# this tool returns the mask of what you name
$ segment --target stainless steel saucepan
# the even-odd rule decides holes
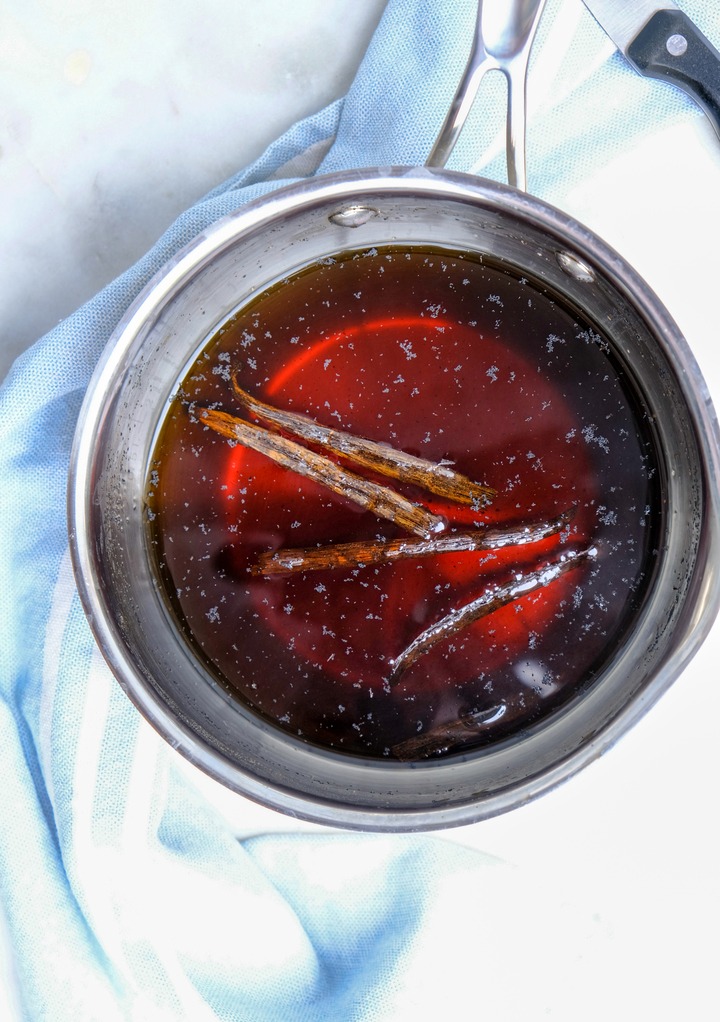
[[[69,530],[79,592],[97,642],[120,684],[145,717],[183,755],[231,789],[292,815],[345,827],[382,830],[418,830],[471,822],[511,809],[555,786],[598,756],[643,715],[684,668],[708,632],[720,602],[719,464],[718,425],[702,378],[688,346],[659,300],[623,259],[580,223],[517,188],[441,168],[459,129],[479,70],[492,63],[513,75],[513,96],[522,93],[526,58],[540,5],[514,4],[522,30],[505,47],[482,45],[482,4],[470,68],[428,166],[380,168],[320,176],[279,190],[215,224],[175,257],[148,286],[122,319],[95,373],[78,422],[69,486]],[[155,442],[188,369],[230,319],[308,269],[346,255],[385,250],[457,254],[499,268],[515,281],[526,280],[575,311],[602,337],[601,355],[621,370],[625,386],[643,412],[643,427],[655,450],[657,501],[651,573],[621,641],[611,634],[585,685],[553,712],[499,740],[424,759],[367,758],[290,734],[231,694],[183,631],[158,576],[148,532],[146,497]],[[523,183],[522,133],[511,120],[509,154],[517,182]],[[604,458],[600,425],[586,436]],[[492,419],[477,422],[477,431],[493,432]],[[357,402],[365,400],[367,381],[358,387]]]

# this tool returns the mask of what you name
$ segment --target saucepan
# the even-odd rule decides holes
[[[320,176],[279,190],[213,225],[161,270],[122,319],[94,375],[78,423],[69,484],[69,529],[78,587],[90,625],[113,674],[144,716],[178,752],[234,791],[293,816],[363,830],[417,830],[466,823],[507,811],[552,788],[598,756],[645,713],[682,671],[710,629],[719,601],[719,430],[705,385],[686,342],[656,296],[621,257],[581,224],[516,187],[442,169],[482,66],[524,67],[540,4],[516,4],[521,32],[506,49],[482,47],[481,20],[469,69],[428,166],[379,168]],[[522,185],[522,134],[511,117],[509,150]]]

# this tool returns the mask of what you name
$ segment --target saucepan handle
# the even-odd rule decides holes
[[[506,137],[508,180],[510,184],[522,189],[526,189],[526,164],[525,145],[526,123],[526,83],[529,54],[546,0],[479,0],[473,42],[466,66],[444,122],[426,162],[428,167],[444,167],[455,145],[472,107],[482,78],[489,70],[500,70],[508,81],[508,91]]]

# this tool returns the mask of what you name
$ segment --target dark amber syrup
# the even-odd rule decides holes
[[[545,286],[480,259],[425,247],[354,252],[305,268],[253,300],[212,337],[184,379],[162,425],[153,455],[147,491],[149,533],[157,568],[179,626],[223,686],[252,710],[298,739],[346,753],[380,758],[451,754],[516,734],[558,710],[592,680],[627,634],[650,578],[661,525],[659,459],[638,391],[598,329]],[[249,573],[263,551],[402,536],[397,526],[207,429],[193,412],[209,405],[253,421],[233,395],[231,373],[242,388],[263,401],[437,462],[451,461],[458,471],[498,491],[488,508],[462,507],[409,486],[391,485],[446,518],[450,530],[536,521],[575,507],[573,522],[560,534],[527,546],[266,577]],[[389,688],[390,663],[430,624],[518,573],[534,571],[566,550],[588,549],[594,556],[556,581],[474,623],[421,657]]]

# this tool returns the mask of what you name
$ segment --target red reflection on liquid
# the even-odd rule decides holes
[[[595,479],[578,424],[556,387],[508,344],[481,335],[470,327],[421,316],[375,319],[324,337],[286,361],[256,397],[310,416],[320,422],[434,460],[450,459],[458,470],[497,489],[493,505],[478,512],[406,486],[402,491],[448,519],[449,529],[508,524],[551,517],[573,506],[577,508],[569,541],[574,549],[589,539]],[[234,553],[236,574],[246,579],[252,601],[276,637],[336,678],[373,683],[387,677],[387,666],[422,630],[452,609],[477,597],[493,582],[506,582],[515,572],[540,568],[568,536],[498,551],[448,554],[378,566],[249,579],[245,571],[261,549],[308,546],[399,535],[396,528],[253,451],[237,446],[229,449],[223,480],[230,519],[238,522],[241,539]],[[575,570],[547,587],[488,616],[449,642],[440,644],[408,672],[407,680],[424,687],[444,684],[448,677],[476,676],[525,652],[547,628],[557,627],[563,604],[578,583]],[[243,515],[237,520],[237,493],[243,493]],[[377,477],[377,481],[401,489],[398,483]]]

